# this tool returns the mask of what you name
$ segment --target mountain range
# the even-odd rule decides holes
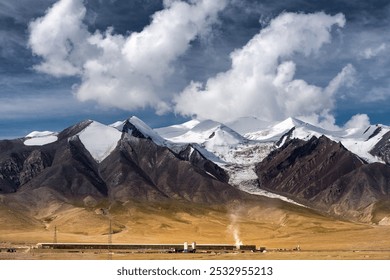
[[[218,205],[239,202],[263,203],[264,199],[278,200],[337,218],[369,223],[385,224],[390,218],[390,128],[383,125],[373,125],[363,128],[352,128],[329,131],[294,118],[289,118],[279,123],[271,123],[252,117],[241,118],[226,124],[210,120],[192,120],[182,124],[156,129],[151,128],[136,116],[107,126],[92,120],[83,121],[60,132],[35,131],[22,138],[0,141],[0,203],[2,207],[24,213],[39,219],[44,219],[72,206],[98,208],[101,202],[126,204],[132,201],[142,202],[159,201],[176,201],[207,205]]]

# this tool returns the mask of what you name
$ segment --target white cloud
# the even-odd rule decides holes
[[[335,131],[349,129],[353,128],[354,129],[366,129],[370,124],[370,120],[367,114],[357,114],[353,116],[341,127],[335,124],[336,122],[335,118],[329,111],[325,110],[319,114],[314,114],[302,116],[298,116],[299,119],[306,122],[311,124],[331,131]]]
[[[378,55],[386,53],[387,48],[387,44],[385,43],[383,43],[378,46],[374,47],[368,47],[364,49],[361,53],[361,56],[366,59],[370,59],[378,56]]]
[[[341,129],[339,126],[335,124],[336,122],[335,117],[328,111],[330,110],[325,110],[320,113],[315,113],[308,115],[298,116],[298,119],[319,127],[332,131],[336,131]]]
[[[70,76],[82,73],[82,63],[95,52],[85,40],[89,35],[86,26],[82,23],[86,10],[81,1],[77,0],[61,0],[48,9],[45,16],[30,23],[29,27],[30,31],[29,44],[34,54],[44,58],[43,62],[35,67],[36,70],[56,76]]]
[[[231,69],[221,73],[211,78],[204,84],[193,82],[181,93],[175,98],[176,106],[176,112],[185,115],[195,115],[199,118],[208,118],[224,122],[238,117],[251,115],[268,120],[278,120],[291,116],[320,115],[333,109],[335,100],[335,94],[341,86],[348,86],[353,83],[355,70],[352,65],[348,65],[324,88],[312,85],[301,79],[294,79],[296,68],[296,64],[291,60],[294,54],[301,54],[307,57],[317,53],[324,44],[331,42],[331,31],[333,26],[344,27],[345,19],[341,13],[333,16],[322,13],[307,14],[285,13],[272,20],[268,27],[264,28],[243,47],[231,53]]]
[[[365,114],[356,114],[358,115],[354,115],[344,126],[346,128],[359,128],[363,129],[367,128],[370,124],[370,122],[369,117]]]
[[[293,60],[295,53],[308,58],[317,54],[323,45],[330,42],[333,26],[344,27],[345,19],[342,14],[331,16],[324,13],[304,14],[284,13],[273,20],[244,46],[230,53],[231,69],[208,79],[207,83],[191,82],[178,96],[167,90],[168,84],[178,72],[173,65],[188,50],[195,39],[208,33],[218,14],[227,4],[227,0],[204,0],[194,1],[164,0],[164,9],[152,15],[151,23],[140,32],[123,35],[115,34],[113,29],[91,33],[84,23],[86,10],[82,0],[60,0],[49,9],[44,16],[30,23],[29,45],[34,54],[42,58],[42,62],[35,66],[36,70],[55,76],[78,76],[82,81],[74,87],[74,95],[81,101],[93,100],[104,106],[113,107],[128,110],[151,107],[159,114],[172,110],[172,105],[176,113],[223,121],[227,121],[238,117],[251,115],[268,120],[279,120],[291,116],[298,116],[330,128],[334,128],[334,118],[330,112],[335,108],[335,94],[342,86],[351,86],[354,82],[356,69],[351,65],[347,65],[324,87],[313,85],[304,80],[295,78],[297,66]]]
[[[340,72],[330,81],[328,85],[325,89],[325,91],[327,94],[332,96],[338,89],[344,86],[348,87],[352,87],[355,84],[356,80],[356,70],[350,63],[343,68],[341,72]]]
[[[66,76],[77,75],[81,77],[82,82],[74,88],[76,97],[81,101],[94,100],[103,105],[129,110],[151,106],[160,114],[169,110],[172,93],[164,91],[165,82],[174,74],[173,63],[188,50],[192,41],[206,32],[211,24],[215,22],[217,15],[226,5],[226,0],[205,0],[193,1],[189,3],[181,1],[164,1],[164,10],[154,13],[151,23],[140,32],[135,32],[126,36],[115,34],[111,28],[104,32],[96,31],[93,35],[89,32],[83,22],[86,10],[81,0],[61,0],[49,9],[44,17],[37,19],[30,24],[30,37],[29,44],[34,53],[42,57],[44,62],[34,68],[40,71],[56,76]]]

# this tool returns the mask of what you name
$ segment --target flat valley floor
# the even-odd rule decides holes
[[[56,238],[58,242],[85,243],[109,243],[109,218],[93,208],[74,207],[57,212],[48,218],[32,222],[25,217],[5,209],[0,214],[0,259],[59,259],[63,260],[72,259],[78,260],[113,259],[143,260],[166,259],[200,259],[207,260],[230,259],[236,260],[251,259],[287,259],[304,260],[375,259],[390,260],[390,226],[344,221],[321,215],[308,209],[284,204],[239,204],[217,207],[208,207],[185,204],[145,204],[130,203],[111,208],[112,243],[149,244],[179,244],[195,242],[199,244],[235,244],[237,237],[245,244],[266,247],[267,253],[254,252],[198,252],[194,254],[176,253],[159,253],[109,252],[105,250],[96,251],[80,250],[67,251],[44,249],[32,249],[38,243],[52,243]],[[17,248],[16,252],[6,252],[5,248]],[[299,245],[302,251],[292,251]]]
[[[13,253],[0,253],[0,260],[390,260],[390,251],[340,251],[336,250],[332,251],[311,251],[289,252],[277,252],[255,253],[248,252],[242,253],[220,253],[216,252],[210,253],[200,253],[190,254],[178,253],[174,254],[160,253],[118,253],[112,252],[110,253],[102,251],[98,252],[87,252],[87,251],[75,253],[76,252],[58,252],[38,250]]]

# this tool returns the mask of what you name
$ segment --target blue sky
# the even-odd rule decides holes
[[[181,122],[194,116],[224,121],[247,114],[274,121],[281,120],[288,116],[302,117],[308,121],[330,127],[342,126],[355,115],[354,120],[357,124],[380,123],[390,125],[390,4],[386,1],[307,1],[203,0],[195,1],[121,0],[99,1],[63,0],[29,0],[15,1],[1,0],[0,5],[0,138],[11,138],[23,136],[34,130],[59,130],[85,119],[94,119],[108,124],[135,114],[154,128]]]

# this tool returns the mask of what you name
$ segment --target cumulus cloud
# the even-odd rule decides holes
[[[63,76],[70,76],[82,73],[82,67],[84,62],[89,56],[93,54],[94,50],[90,44],[85,40],[89,35],[87,27],[81,22],[87,11],[80,0],[62,0],[53,5],[47,12],[45,16],[30,23],[29,27],[30,31],[29,44],[34,54],[43,57],[43,62],[35,67],[36,70],[53,75],[58,77]]]
[[[298,119],[311,124],[331,131],[335,131],[340,130],[340,126],[336,125],[336,120],[333,114],[328,110],[325,110],[320,113],[313,113],[309,115],[306,115],[298,116]]]
[[[343,126],[346,128],[356,128],[365,129],[370,125],[370,121],[368,116],[365,114],[358,114],[354,116]]]
[[[321,12],[310,14],[283,13],[271,21],[269,25],[252,38],[245,46],[231,53],[231,67],[228,71],[220,73],[210,79],[204,84],[197,82],[193,82],[181,93],[175,97],[175,112],[186,115],[195,115],[199,118],[208,118],[224,122],[238,117],[252,115],[267,120],[280,120],[288,116],[323,115],[323,119],[329,119],[329,111],[334,108],[335,94],[341,86],[350,86],[354,80],[355,68],[351,65],[345,66],[337,76],[329,82],[328,86],[322,88],[295,77],[296,65],[292,59],[293,55],[298,54],[308,57],[317,54],[322,46],[331,41],[331,31],[334,26],[343,27],[345,23],[345,17],[341,14],[331,16]]]
[[[34,53],[43,58],[42,63],[34,67],[39,71],[56,76],[80,76],[82,82],[74,88],[76,97],[81,101],[94,100],[104,105],[130,110],[149,106],[155,108],[159,114],[169,110],[170,94],[164,91],[165,82],[174,72],[173,63],[188,50],[192,41],[206,32],[215,21],[218,13],[226,6],[226,0],[204,0],[188,2],[168,0],[164,0],[164,10],[154,13],[151,23],[140,32],[135,32],[128,35],[115,34],[112,28],[102,32],[90,33],[83,21],[85,17],[86,10],[82,0],[60,0],[46,12],[46,15],[31,22],[29,45]]]
[[[341,87],[354,85],[356,69],[349,63],[323,88],[296,77],[297,65],[294,61],[295,54],[308,58],[318,54],[323,45],[331,42],[333,28],[342,28],[345,24],[344,14],[328,15],[322,12],[310,14],[284,13],[272,20],[242,48],[237,49],[230,54],[231,68],[210,78],[204,83],[193,81],[177,95],[168,89],[178,72],[174,65],[188,50],[195,39],[207,35],[218,18],[218,13],[226,7],[228,0],[199,0],[195,1],[163,0],[164,9],[152,15],[150,24],[141,31],[125,34],[117,34],[113,28],[91,32],[85,22],[86,10],[83,0],[60,0],[47,10],[44,16],[33,20],[29,26],[29,45],[33,53],[42,58],[41,64],[33,66],[36,70],[56,77],[77,76],[81,81],[73,87],[75,96],[81,101],[93,100],[104,106],[113,107],[128,110],[150,107],[160,114],[173,110],[180,115],[193,116],[204,119],[208,118],[224,122],[240,117],[251,115],[267,120],[279,120],[291,116],[300,117],[328,128],[334,128],[335,121],[331,111],[335,108],[336,93]],[[382,51],[383,47],[366,54],[373,55]]]

